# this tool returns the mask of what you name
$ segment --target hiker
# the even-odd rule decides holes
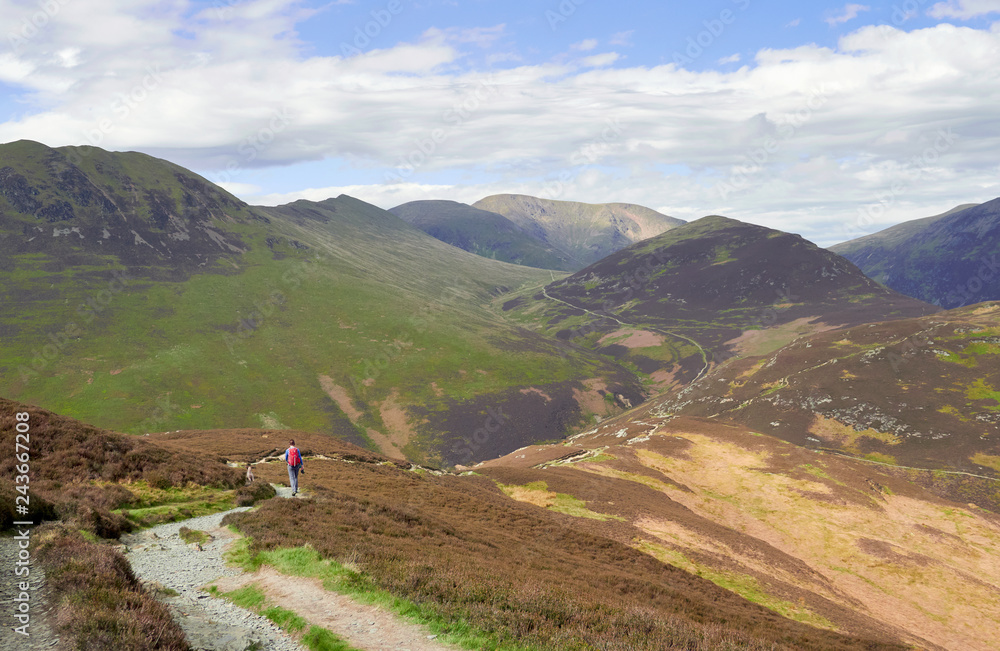
[[[246,483],[247,485],[251,484],[254,480],[254,476],[252,466],[249,462],[246,467]]]
[[[295,444],[295,440],[290,440],[290,445],[285,454],[285,459],[288,465],[288,472],[293,496],[297,494],[298,490],[298,474],[303,471],[303,461],[299,451]]]

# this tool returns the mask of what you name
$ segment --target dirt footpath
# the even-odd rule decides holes
[[[224,593],[253,583],[266,594],[271,602],[296,613],[311,623],[332,631],[356,648],[368,651],[454,651],[457,647],[440,642],[424,627],[403,620],[394,614],[375,606],[360,604],[348,597],[325,590],[319,579],[286,576],[265,565],[255,573],[222,578],[214,583]]]

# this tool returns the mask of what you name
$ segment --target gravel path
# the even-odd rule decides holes
[[[127,557],[136,575],[146,584],[158,584],[177,591],[180,595],[161,599],[168,605],[196,651],[245,651],[252,649],[275,651],[308,651],[267,619],[234,605],[227,600],[211,597],[199,588],[217,579],[241,575],[242,571],[236,568],[227,568],[223,551],[237,536],[219,524],[227,513],[248,510],[244,507],[222,513],[161,525],[121,539],[127,550]],[[182,526],[210,533],[214,538],[199,550],[185,543],[177,534]]]
[[[309,651],[269,620],[220,598],[212,597],[201,588],[214,582],[225,592],[249,584],[258,585],[270,599],[344,638],[356,648],[372,651],[455,651],[455,647],[443,643],[421,626],[401,620],[388,611],[357,603],[342,595],[326,591],[318,580],[299,579],[291,580],[266,567],[251,575],[225,565],[224,551],[239,536],[220,524],[226,514],[249,510],[244,506],[225,512],[157,526],[135,534],[121,536],[122,550],[139,580],[149,588],[170,588],[179,595],[159,597],[169,608],[195,651]],[[33,564],[31,572],[32,615],[30,640],[13,634],[13,607],[17,584],[12,570],[0,578],[0,603],[5,630],[0,642],[0,651],[52,651],[60,640],[48,626],[44,574]],[[13,569],[18,551],[16,540],[0,537],[0,567]],[[178,535],[181,527],[207,532],[213,539],[199,546],[186,544]],[[291,496],[291,488],[274,485],[280,498],[303,499],[306,495]]]

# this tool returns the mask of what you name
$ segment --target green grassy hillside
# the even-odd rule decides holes
[[[588,418],[596,391],[583,380],[597,377],[601,386],[638,398],[641,391],[629,373],[589,352],[576,350],[506,322],[488,307],[497,294],[551,280],[550,272],[496,262],[461,251],[429,237],[386,211],[347,197],[270,209],[252,208],[180,167],[139,154],[112,154],[88,147],[78,166],[70,160],[77,148],[49,149],[34,142],[0,146],[0,228],[3,248],[0,367],[4,394],[124,432],[240,426],[294,427],[330,432],[387,453],[437,463],[458,463],[501,453],[530,441],[557,437]],[[67,206],[59,221],[50,221],[54,206]]]
[[[516,264],[547,269],[568,271],[576,268],[567,255],[563,254],[524,232],[520,227],[501,215],[451,201],[414,201],[389,209],[393,214],[435,238],[467,251],[486,257]]]

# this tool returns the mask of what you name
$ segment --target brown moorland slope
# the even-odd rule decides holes
[[[14,454],[17,434],[15,414],[28,412],[29,503],[36,519],[56,519],[67,520],[101,537],[116,538],[121,532],[131,530],[134,524],[112,510],[140,501],[128,486],[136,481],[161,490],[192,485],[220,489],[232,489],[243,484],[242,472],[214,459],[206,459],[196,451],[170,451],[154,444],[144,437],[136,437],[94,427],[40,408],[0,398],[0,445],[9,452],[0,457],[0,529],[7,529],[12,522],[23,518],[15,517],[15,469],[22,463]]]
[[[870,324],[800,339],[768,355],[735,358],[686,389],[656,402],[658,412],[707,417],[734,423],[807,447],[821,447],[892,464],[930,469],[954,470],[1000,478],[1000,302],[989,302],[917,318]]]
[[[899,633],[859,620],[856,636],[824,630],[780,616],[704,579],[634,549],[628,541],[641,532],[629,523],[573,517],[509,499],[489,478],[407,471],[387,461],[307,459],[307,474],[302,485],[311,499],[266,502],[255,511],[228,516],[228,521],[253,538],[252,551],[308,545],[323,557],[358,568],[369,583],[416,602],[455,623],[467,622],[506,641],[548,649],[869,649],[901,649]],[[257,474],[272,482],[288,482],[281,463],[258,464]]]
[[[631,546],[665,562],[692,571],[787,616],[845,632],[896,636],[923,649],[994,650],[1000,622],[1000,515],[969,503],[948,500],[879,464],[806,449],[743,427],[706,419],[666,415],[653,400],[627,414],[611,419],[561,445],[530,447],[473,468],[498,481],[511,496],[553,510],[589,517],[613,518]],[[1000,497],[1000,484],[984,478],[974,489]]]
[[[232,520],[253,537],[254,549],[309,545],[327,558],[348,562],[361,570],[357,581],[381,587],[433,610],[459,626],[471,625],[494,632],[499,639],[551,648],[660,649],[901,649],[895,636],[878,631],[859,637],[822,630],[779,616],[705,580],[664,563],[621,542],[618,520],[604,523],[551,512],[508,499],[487,477],[458,477],[400,464],[321,435],[287,431],[245,430],[167,433],[145,437],[130,437],[89,426],[34,407],[3,400],[0,427],[8,444],[16,412],[30,412],[33,495],[60,496],[55,508],[100,509],[103,518],[117,505],[131,502],[140,483],[182,484],[187,491],[200,482],[222,489],[242,482],[242,471],[224,464],[275,457],[291,435],[311,454],[305,479],[311,499],[266,501],[256,510],[232,516]],[[149,626],[169,626],[164,614],[136,584],[123,556],[105,546],[86,542],[72,529],[86,522],[73,518],[69,528],[54,524],[38,530],[40,553],[53,577],[63,577],[55,596],[64,607],[63,632],[83,648],[127,648],[148,636]],[[257,463],[257,475],[269,481],[286,481],[282,461]],[[117,622],[109,635],[97,622],[100,617]],[[117,531],[97,528],[98,535],[115,536]],[[93,565],[80,566],[80,558],[93,558]],[[109,607],[91,608],[93,599]],[[185,643],[174,635],[177,649]]]

